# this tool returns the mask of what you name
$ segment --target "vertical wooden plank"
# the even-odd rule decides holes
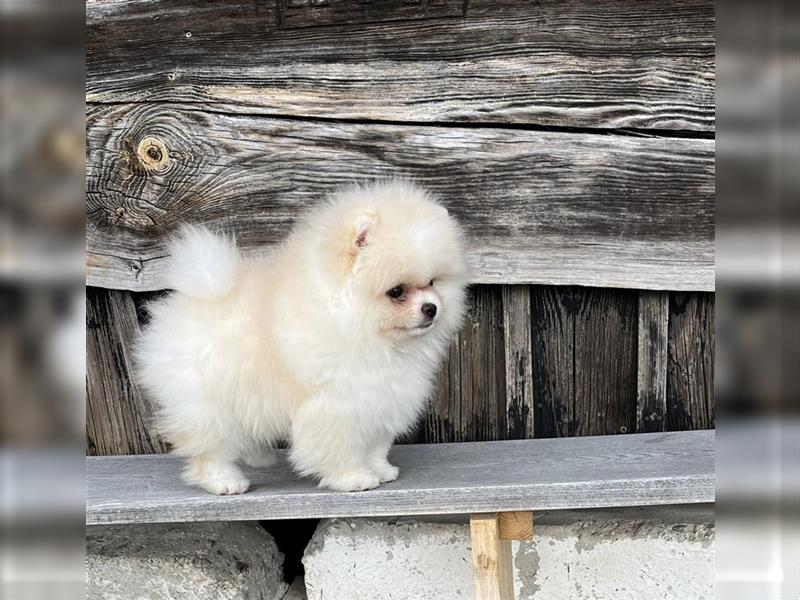
[[[451,344],[444,362],[437,376],[434,393],[429,403],[427,410],[416,431],[411,436],[401,441],[412,443],[444,443],[458,441],[462,438],[459,430],[461,407],[461,350],[462,342],[460,332]]]
[[[640,291],[639,296],[637,388],[637,432],[651,432],[664,431],[666,426],[666,404],[668,336],[669,293],[660,291]]]
[[[533,386],[531,330],[531,308],[530,289],[527,285],[502,286],[503,324],[505,358],[506,435],[508,439],[525,439],[533,436]]]
[[[462,332],[461,363],[462,368],[461,411],[460,425],[464,441],[479,441],[503,439],[506,431],[505,414],[505,378],[502,297],[500,286],[480,286],[474,290],[473,298]]]
[[[666,427],[669,431],[713,428],[715,424],[713,375],[715,334],[714,327],[714,295],[705,293],[671,293],[669,303],[668,361],[667,382],[667,422]]]
[[[474,286],[469,293],[466,316],[462,329],[452,344],[445,363],[440,371],[432,400],[420,425],[410,440],[419,443],[496,440],[505,438],[506,430],[504,339],[502,305],[502,296],[500,286]]]
[[[625,290],[590,288],[554,288],[541,287],[533,289],[532,300],[534,369],[535,437],[560,437],[580,435],[599,435],[634,431],[636,422],[637,361],[636,357],[638,300],[636,292]]]
[[[532,359],[534,415],[533,419],[534,437],[567,437],[575,435],[576,426],[574,410],[575,391],[574,380],[575,290],[570,287],[542,286],[531,286]]]
[[[157,437],[154,431],[153,406],[140,392],[133,379],[132,343],[139,330],[136,307],[131,292],[93,288],[87,288],[87,406],[86,415],[87,453],[91,455],[139,454],[163,452],[167,448]]]
[[[633,432],[636,425],[637,355],[638,295],[636,291],[592,288],[578,290],[575,329],[575,418],[577,422],[576,435],[597,435]]]
[[[497,513],[471,515],[470,520],[473,571],[475,586],[475,600],[513,600],[514,596],[511,548],[511,541],[500,539],[500,525],[499,518]]]

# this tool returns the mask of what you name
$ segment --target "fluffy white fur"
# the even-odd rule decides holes
[[[298,473],[319,478],[320,485],[343,491],[365,490],[398,478],[398,469],[389,463],[386,456],[395,437],[413,427],[429,395],[436,370],[463,316],[466,279],[462,234],[457,224],[425,191],[412,183],[394,180],[341,190],[299,224],[282,246],[267,257],[243,260],[232,241],[200,228],[184,228],[172,244],[168,284],[177,291],[150,306],[151,320],[136,348],[140,380],[158,404],[160,432],[187,461],[185,480],[218,495],[244,493],[250,485],[237,463],[263,467],[271,462],[270,446],[281,439],[291,442],[290,460]]]

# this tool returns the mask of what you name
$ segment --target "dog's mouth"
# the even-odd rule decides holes
[[[409,335],[412,336],[420,335],[424,333],[433,326],[434,322],[435,321],[431,320],[420,324],[408,327],[403,327],[397,328],[405,332]]]

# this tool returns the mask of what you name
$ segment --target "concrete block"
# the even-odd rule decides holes
[[[713,510],[709,507],[661,508],[541,513],[537,515],[533,541],[513,543],[515,587],[518,598],[528,600],[711,600],[714,596]],[[452,522],[405,519],[386,520],[356,519],[322,521],[304,556],[308,600],[371,600],[385,598],[396,600],[467,600],[473,598],[469,529],[464,517]]]
[[[87,598],[98,600],[177,600],[205,598],[220,600],[280,600],[288,588],[282,577],[283,557],[271,536],[255,523],[231,522],[227,523],[203,523],[117,526],[91,526],[87,530]]]

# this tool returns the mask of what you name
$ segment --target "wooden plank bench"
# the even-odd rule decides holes
[[[181,459],[170,455],[153,455],[87,458],[87,525],[169,522],[454,514],[470,514],[477,598],[510,598],[511,564],[508,538],[528,538],[532,532],[531,512],[541,510],[705,503],[714,502],[714,431],[683,432],[494,442],[395,446],[390,459],[402,469],[400,479],[368,492],[340,493],[318,488],[313,481],[293,476],[283,456],[272,468],[246,470],[254,488],[244,495],[217,497],[183,484],[180,479]]]

